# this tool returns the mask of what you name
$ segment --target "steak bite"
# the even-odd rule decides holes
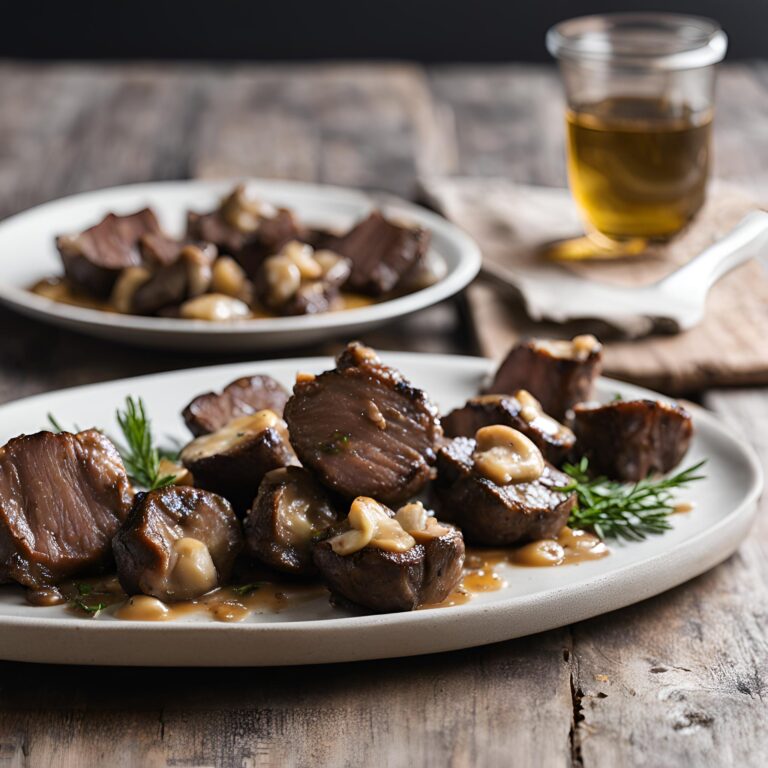
[[[545,459],[553,464],[558,465],[567,458],[575,443],[575,436],[571,430],[543,412],[540,404],[527,390],[520,390],[510,395],[482,395],[469,399],[463,407],[454,410],[440,420],[447,437],[473,437],[480,428],[497,424],[511,427],[523,433],[539,448]]]
[[[15,437],[0,449],[0,582],[12,580],[34,589],[53,585],[71,576],[102,570],[111,562],[111,539],[130,509],[133,493],[122,462],[113,444],[99,431],[87,430],[76,434],[43,432]]]
[[[270,410],[261,410],[254,414],[233,419],[223,428],[195,439],[182,450],[180,456],[182,464],[192,473],[196,486],[220,494],[230,501],[238,514],[244,514],[255,498],[264,475],[270,470],[296,464],[296,458],[288,439],[285,422]]]
[[[195,437],[217,431],[224,427],[235,418],[252,415],[257,411],[269,410],[280,416],[289,397],[287,390],[271,376],[259,374],[240,378],[230,383],[220,392],[210,392],[197,396],[184,409],[182,413],[186,426]]]
[[[514,431],[507,427],[493,426],[479,430],[476,439],[458,437],[438,452],[436,490],[442,518],[460,526],[468,542],[481,545],[504,546],[555,536],[566,523],[576,501],[576,495],[555,490],[570,484],[570,478],[542,460],[539,454],[537,463],[533,452],[538,450],[532,444],[517,451],[520,459],[516,462],[497,436],[500,430]],[[516,439],[503,432],[504,439],[512,443]],[[494,430],[489,440],[487,430]]]
[[[217,255],[216,247],[208,243],[203,245],[185,245],[181,248],[175,261],[165,266],[159,266],[150,272],[149,278],[136,287],[130,300],[130,311],[136,314],[152,315],[167,307],[175,307],[187,300],[201,295],[207,292],[211,285],[213,264]]]
[[[252,508],[244,522],[247,552],[275,570],[297,575],[311,574],[315,572],[311,551],[312,539],[324,532],[326,528],[340,522],[343,516],[335,510],[325,489],[303,468],[291,466],[270,471],[264,476]]]
[[[166,601],[176,601],[196,598],[224,584],[229,579],[236,557],[242,548],[243,540],[240,524],[228,502],[216,494],[186,486],[169,486],[145,493],[138,493],[129,516],[114,538],[113,547],[120,583],[129,595],[144,594]]]
[[[316,376],[300,376],[284,411],[292,444],[302,464],[314,472],[324,485],[348,499],[367,494],[387,504],[397,504],[417,494],[430,479],[430,467],[434,462],[437,441],[443,436],[436,410],[423,391],[414,387],[397,371],[383,364],[372,350],[352,342],[338,358],[336,368]]]
[[[493,381],[486,391],[495,394],[510,394],[524,388],[539,400],[544,411],[559,421],[566,419],[569,410],[576,404],[590,399],[594,381],[601,369],[602,357],[602,346],[594,336],[582,335],[570,341],[552,340],[530,340],[521,342],[514,346],[500,366]]]
[[[189,212],[187,220],[187,234],[190,239],[214,243],[222,253],[228,254],[237,260],[250,277],[254,277],[265,257],[276,253],[290,240],[301,240],[304,236],[304,230],[290,210],[283,208],[276,208],[251,196],[246,186],[241,183],[221,201],[219,208],[212,212],[204,214]]]
[[[103,299],[108,297],[121,271],[126,268],[141,266],[142,259],[139,248],[139,242],[143,235],[163,234],[153,212],[147,208],[130,215],[120,216],[110,213],[98,224],[76,235],[62,235],[56,238],[56,244],[59,251],[67,278],[93,295]]]
[[[590,471],[616,480],[639,481],[651,474],[667,472],[679,464],[689,447],[693,431],[691,415],[680,406],[650,400],[614,401],[605,405],[582,403],[574,407],[574,427],[580,452],[588,458]]]
[[[448,596],[460,580],[464,559],[464,545],[461,533],[455,528],[441,524],[419,505],[409,505],[395,514],[385,506],[368,497],[358,497],[351,505],[349,515],[342,524],[329,530],[325,539],[314,547],[314,562],[332,593],[353,604],[378,612],[411,611],[423,604],[440,602]]]
[[[352,291],[376,297],[394,290],[404,275],[421,261],[427,252],[431,237],[430,231],[418,226],[406,226],[385,218],[380,211],[375,211],[344,235],[331,242],[329,248],[350,260],[352,267],[347,287]]]

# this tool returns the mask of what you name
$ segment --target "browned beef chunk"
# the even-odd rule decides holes
[[[558,465],[568,457],[575,443],[575,437],[572,431],[543,412],[539,403],[526,390],[521,390],[511,395],[482,395],[469,399],[463,407],[454,410],[441,420],[445,434],[449,437],[473,437],[478,429],[496,424],[512,427],[530,438],[542,453],[545,459],[553,464]]]
[[[182,250],[187,243],[170,237],[163,233],[147,233],[140,238],[138,245],[143,262],[150,267],[157,267],[168,266],[177,261]]]
[[[266,258],[279,252],[286,243],[294,240],[301,241],[304,237],[304,231],[293,213],[289,209],[279,208],[272,217],[263,218],[258,229],[246,242],[238,252],[232,255],[240,264],[251,279],[255,279],[262,263]]]
[[[141,593],[166,601],[193,599],[223,585],[229,578],[236,557],[242,548],[243,540],[240,524],[227,500],[210,492],[185,486],[168,486],[146,493],[139,493],[128,518],[114,538],[113,549],[121,585],[130,596]]]
[[[442,602],[457,585],[461,577],[465,551],[463,537],[458,529],[437,521],[419,505],[407,505],[421,508],[419,531],[407,525],[400,510],[394,520],[392,511],[371,499],[359,498],[354,501],[347,521],[327,531],[326,537],[315,545],[313,557],[323,579],[337,600],[378,612],[412,611],[422,604]],[[383,530],[370,518],[374,525],[373,538],[363,546],[344,547],[340,539],[356,532],[350,523],[355,504],[377,505],[389,519],[388,524],[395,527]]]
[[[0,581],[13,580],[32,588],[45,587],[72,576],[102,569],[111,562],[111,539],[131,507],[132,491],[122,462],[112,443],[102,434],[93,429],[76,434],[43,432],[13,438],[0,451]]]
[[[175,307],[187,300],[207,292],[211,284],[212,266],[217,254],[216,247],[210,244],[200,245],[185,245],[181,248],[175,261],[165,266],[156,267],[148,280],[137,287],[131,299],[131,313],[149,315],[155,314],[167,307]]]
[[[677,466],[687,452],[693,432],[692,421],[689,413],[681,407],[651,400],[616,401],[605,405],[579,404],[574,409],[575,419],[574,423],[578,451],[588,458],[591,472],[617,480],[634,481],[646,478],[649,474],[666,472]]]
[[[327,492],[314,479],[307,471],[299,467],[287,467],[270,471],[264,476],[252,508],[244,522],[247,552],[272,568],[292,574],[303,575],[314,573],[311,548],[312,540],[333,524],[339,523],[342,517],[333,506]]]
[[[196,486],[220,494],[231,502],[238,514],[244,514],[251,506],[263,477],[268,471],[297,463],[289,442],[284,422],[271,411],[263,410],[252,415],[239,417],[231,421],[224,427],[212,433],[196,438],[183,449],[180,457],[183,464],[193,475]]]
[[[499,368],[492,383],[487,389],[488,394],[510,394],[521,389],[527,390],[541,402],[544,412],[561,421],[565,419],[569,410],[577,403],[590,399],[594,380],[599,375],[602,359],[602,347],[593,336],[580,336],[570,341],[528,340],[515,345]]]
[[[302,240],[305,236],[305,230],[288,209],[274,207],[251,198],[245,186],[239,184],[221,203],[218,209],[207,214],[188,213],[187,232],[189,239],[214,243],[221,252],[235,258],[251,278],[255,277],[262,262],[265,258],[276,253],[290,240]]]
[[[316,473],[321,482],[348,499],[361,495],[370,496],[389,504],[404,501],[418,492],[430,479],[430,465],[434,463],[436,442],[442,435],[436,410],[423,391],[414,387],[397,371],[381,363],[373,351],[354,342],[348,346],[337,361],[337,368],[315,377],[300,377],[284,410],[292,444],[302,464]]]
[[[440,517],[460,526],[468,542],[481,545],[504,546],[555,536],[566,523],[576,500],[575,495],[563,493],[553,489],[569,485],[570,478],[546,463],[542,476],[534,482],[499,485],[475,471],[472,455],[475,449],[475,440],[459,436],[438,452],[436,492],[440,501]]]
[[[280,416],[290,395],[281,384],[268,375],[254,375],[240,378],[230,383],[220,392],[208,392],[193,399],[183,410],[182,415],[187,426],[195,437],[218,430],[237,417],[251,415],[260,410],[270,410]]]
[[[407,227],[386,219],[380,212],[375,211],[345,234],[329,244],[329,248],[349,259],[353,267],[347,286],[350,290],[372,296],[379,296],[395,289],[403,276],[420,261],[428,249],[431,235],[428,231],[420,227]]]
[[[363,607],[375,612],[397,612],[414,610],[421,602],[420,590],[424,580],[424,548],[418,544],[405,552],[391,552],[373,547],[367,547],[348,556],[336,555],[328,541],[322,541],[314,547],[314,561],[329,589],[354,605]]]
[[[138,245],[140,237],[151,234],[162,234],[156,217],[150,209],[144,209],[134,214],[121,217],[110,213],[98,224],[75,236],[65,235],[57,237],[56,244],[61,256],[66,276],[75,284],[100,298],[108,298],[118,276],[124,268],[141,265],[141,256]]]

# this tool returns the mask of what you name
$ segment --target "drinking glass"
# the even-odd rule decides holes
[[[716,22],[705,18],[664,13],[620,13],[576,18],[559,23],[547,32],[547,48],[559,63],[566,94],[567,156],[570,188],[584,220],[586,232],[596,255],[620,255],[641,251],[649,241],[668,239],[682,229],[695,215],[704,202],[711,161],[711,133],[716,64],[723,59],[727,46],[727,36]],[[578,250],[579,257],[592,255]]]

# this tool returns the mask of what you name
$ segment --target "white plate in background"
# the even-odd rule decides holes
[[[147,206],[154,209],[163,227],[173,236],[183,235],[187,210],[210,211],[235,184],[234,180],[217,181],[197,180],[135,184],[80,194],[43,204],[0,222],[0,302],[30,317],[91,335],[139,345],[213,352],[247,351],[305,345],[341,335],[350,337],[435,304],[456,294],[472,281],[481,266],[479,248],[466,234],[437,214],[404,201],[380,203],[364,193],[352,189],[295,182],[251,179],[245,181],[254,194],[269,202],[294,210],[302,222],[316,227],[348,228],[377,206],[390,215],[421,224],[432,232],[431,250],[445,262],[446,274],[436,284],[410,294],[360,308],[308,316],[262,318],[226,323],[125,315],[66,305],[29,292],[28,288],[41,278],[64,273],[54,240],[58,234],[76,233],[97,223],[109,212],[128,214]]]
[[[476,646],[530,634],[579,621],[648,598],[703,573],[732,554],[749,530],[762,486],[761,467],[753,451],[706,410],[692,406],[695,434],[684,467],[706,457],[705,478],[681,493],[681,500],[694,502],[693,512],[673,516],[673,530],[637,543],[611,545],[612,553],[603,559],[554,568],[496,567],[508,585],[499,591],[477,594],[466,605],[396,614],[353,616],[330,606],[324,596],[282,612],[253,615],[240,624],[220,623],[198,614],[175,622],[133,622],[117,620],[106,611],[95,618],[76,618],[63,607],[40,608],[27,605],[20,587],[0,586],[0,658],[21,661],[113,665],[200,666],[259,666],[338,662],[414,655]],[[189,439],[180,416],[181,408],[196,394],[221,387],[241,375],[266,372],[290,387],[297,371],[318,372],[332,366],[331,359],[310,358],[211,367],[147,376],[70,389],[29,398],[0,406],[0,441],[45,427],[47,412],[52,412],[63,425],[98,426],[115,435],[114,411],[127,395],[142,396],[152,417],[156,435]],[[383,360],[400,368],[417,385],[424,388],[444,413],[477,392],[481,380],[492,370],[490,361],[466,357],[384,353]],[[618,392],[626,399],[656,395],[627,384],[601,378],[596,386],[599,399],[609,400]]]

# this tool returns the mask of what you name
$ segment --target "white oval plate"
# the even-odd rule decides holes
[[[106,611],[94,619],[76,619],[62,607],[40,608],[26,604],[20,587],[0,587],[0,658],[25,661],[117,665],[222,666],[281,665],[336,662],[423,654],[487,644],[569,624],[643,600],[697,576],[731,555],[749,530],[762,486],[761,468],[753,451],[704,410],[693,406],[695,437],[685,465],[707,458],[706,479],[695,484],[680,497],[695,504],[693,512],[673,516],[673,530],[638,543],[612,546],[612,553],[604,559],[564,567],[542,568],[498,566],[508,586],[496,592],[478,594],[466,605],[397,614],[352,616],[331,607],[324,596],[282,612],[255,615],[239,624],[226,624],[195,616],[176,622],[130,622],[115,619]],[[143,397],[153,418],[156,434],[188,437],[178,412],[195,394],[220,387],[239,376],[256,372],[269,373],[290,387],[297,371],[318,372],[332,366],[331,359],[311,358],[202,368],[93,385],[33,397],[0,407],[0,440],[46,427],[46,414],[52,411],[62,424],[96,425],[115,435],[114,409],[129,394]],[[492,368],[487,360],[460,357],[386,353],[382,356],[429,393],[443,411],[465,402]],[[618,393],[627,398],[652,395],[646,390],[606,379],[598,383],[598,396],[606,401]]]
[[[53,239],[59,234],[77,232],[98,222],[108,212],[128,214],[148,205],[154,209],[163,227],[173,235],[182,235],[187,210],[206,211],[215,207],[219,199],[237,183],[233,180],[215,181],[196,180],[128,185],[71,196],[30,209],[0,222],[0,302],[24,314],[87,334],[139,345],[216,352],[246,351],[303,345],[340,335],[350,338],[362,331],[421,310],[454,295],[472,281],[480,268],[480,253],[475,243],[462,231],[438,215],[404,201],[380,203],[364,193],[350,189],[285,181],[247,180],[254,193],[272,203],[293,209],[307,225],[346,229],[376,206],[392,215],[424,225],[432,231],[432,250],[446,262],[446,275],[434,285],[410,294],[361,308],[310,316],[257,319],[226,323],[121,315],[59,303],[27,291],[38,279],[63,272]]]

